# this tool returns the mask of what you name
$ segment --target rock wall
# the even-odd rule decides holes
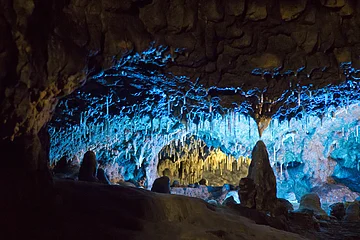
[[[81,85],[88,75],[113,66],[119,58],[132,51],[141,51],[147,48],[151,41],[170,47],[170,52],[176,61],[168,67],[174,73],[194,77],[201,77],[200,82],[207,86],[230,87],[267,88],[267,97],[279,95],[290,86],[270,76],[256,76],[252,70],[257,69],[284,73],[291,71],[300,73],[293,77],[281,76],[301,85],[316,81],[317,87],[345,79],[338,67],[340,63],[350,62],[357,68],[360,37],[356,32],[359,17],[357,13],[358,5],[352,1],[336,1],[336,5],[326,1],[315,2],[302,0],[292,1],[267,1],[263,0],[251,1],[238,0],[218,1],[173,1],[169,2],[164,0],[140,1],[123,0],[115,4],[107,0],[99,1],[88,0],[63,2],[27,0],[25,5],[20,1],[3,0],[1,6],[1,31],[4,37],[0,45],[1,53],[1,75],[2,137],[14,137],[25,133],[36,133],[49,118],[58,97],[66,95]],[[185,49],[183,55],[173,51],[177,48]]]
[[[59,98],[68,94],[83,84],[88,77],[115,66],[122,57],[134,51],[139,52],[147,48],[153,40],[159,45],[170,46],[169,53],[174,62],[168,66],[168,70],[176,74],[186,75],[194,79],[200,76],[200,83],[206,86],[229,87],[237,87],[267,89],[264,97],[273,99],[281,95],[285,88],[294,88],[296,84],[305,85],[312,83],[317,87],[325,86],[329,83],[344,81],[345,75],[338,69],[341,62],[351,62],[354,68],[360,63],[358,58],[360,37],[357,30],[360,16],[357,12],[360,5],[354,1],[312,1],[298,0],[294,2],[262,0],[251,1],[237,0],[222,1],[218,0],[205,1],[181,0],[174,1],[158,0],[151,1],[125,0],[115,2],[107,0],[72,0],[66,1],[44,0],[0,0],[0,31],[2,35],[0,43],[0,125],[1,153],[10,148],[23,153],[18,156],[6,154],[3,160],[5,171],[16,172],[23,177],[22,181],[35,182],[27,177],[45,171],[45,160],[40,160],[32,149],[15,143],[26,142],[28,138],[35,139],[42,126],[49,120]],[[224,98],[224,105],[243,100],[244,96],[230,96]],[[280,106],[276,102],[268,112],[269,115]],[[179,47],[184,49],[181,54],[176,51]],[[356,75],[356,71],[348,74]]]

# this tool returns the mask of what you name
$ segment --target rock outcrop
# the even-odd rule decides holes
[[[238,193],[240,202],[242,206],[249,208],[255,208],[256,204],[255,200],[256,194],[256,187],[254,183],[254,180],[250,178],[242,178],[239,183],[239,189]]]
[[[70,179],[77,180],[80,167],[80,166],[77,162],[73,160],[69,160],[64,156],[56,163],[54,168],[53,169],[54,177],[57,178]]]
[[[360,221],[360,213],[359,206],[358,202],[352,202],[346,209],[346,210],[344,218],[345,221]]]
[[[78,179],[81,181],[96,182],[98,182],[98,180],[96,176],[97,166],[96,156],[94,152],[93,151],[89,151],[85,153],[80,167]]]
[[[258,141],[255,146],[252,152],[252,160],[249,168],[249,172],[247,178],[252,179],[255,185],[256,194],[255,197],[255,206],[257,210],[264,211],[272,211],[277,202],[276,191],[276,179],[272,168],[270,165],[268,153],[265,145],[262,141]]]
[[[104,169],[102,168],[98,168],[96,176],[100,183],[102,183],[110,185],[110,182]]]
[[[227,206],[228,206],[232,205],[237,204],[237,203],[234,198],[235,197],[231,196],[227,198],[223,201],[222,205]]]
[[[345,208],[343,203],[337,203],[333,204],[329,206],[330,210],[330,215],[335,217],[336,219],[341,220],[342,220],[345,215]]]
[[[159,193],[170,193],[170,181],[169,177],[165,176],[158,178],[157,178],[154,182],[152,186],[151,191]]]
[[[314,193],[308,193],[310,194],[306,194],[301,198],[300,203],[299,209],[297,210],[298,212],[311,213],[315,215],[317,217],[323,219],[329,219],[329,218],[325,211],[321,208],[321,204],[320,199],[318,195]]]
[[[272,212],[274,216],[288,216],[288,214],[289,212],[294,210],[293,206],[288,200],[280,198],[279,199],[278,197],[277,202]]]

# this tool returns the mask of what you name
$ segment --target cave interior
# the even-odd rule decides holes
[[[106,0],[0,0],[0,114],[1,186],[4,234],[14,240],[24,236],[37,239],[59,238],[96,239],[169,239],[176,235],[180,239],[293,239],[360,239],[360,213],[360,32],[360,3],[353,0],[225,0],[120,0],[116,1]],[[85,154],[90,151],[96,154],[95,177],[101,170],[106,177],[107,184],[82,181],[79,174]],[[280,216],[267,205],[261,205],[259,201],[272,202],[272,195],[290,204],[292,209]],[[155,180],[168,177],[170,194],[154,193]],[[251,191],[241,183],[250,178],[254,181],[256,207],[246,208]],[[344,214],[338,218],[335,212],[341,204]]]

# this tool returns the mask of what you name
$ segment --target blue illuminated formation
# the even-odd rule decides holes
[[[126,180],[139,178],[146,176],[150,182],[155,178],[159,151],[175,138],[185,142],[187,137],[194,135],[201,139],[210,147],[219,148],[225,153],[235,157],[244,156],[249,157],[252,149],[259,137],[257,124],[252,117],[262,115],[272,119],[267,129],[263,132],[262,139],[266,143],[273,168],[277,177],[279,197],[285,197],[294,193],[297,198],[324,183],[343,182],[354,191],[360,192],[359,182],[360,152],[359,128],[360,108],[360,83],[357,77],[358,70],[353,69],[350,63],[345,63],[341,66],[347,77],[346,82],[317,89],[313,85],[291,87],[275,98],[265,97],[267,91],[256,89],[245,91],[240,88],[206,88],[195,81],[183,76],[176,76],[164,72],[164,67],[171,58],[164,47],[150,49],[146,52],[125,57],[112,69],[95,76],[87,85],[60,102],[50,126],[51,144],[50,158],[52,162],[57,161],[64,156],[80,160],[87,150],[95,150],[97,158],[106,162],[110,176]],[[229,107],[222,106],[224,96],[229,94],[242,96],[243,101],[234,103]],[[253,74],[267,74],[266,70],[256,69]],[[349,190],[349,197],[354,197],[353,193]],[[275,70],[270,74],[281,74]],[[324,193],[323,199],[327,197],[329,193]]]

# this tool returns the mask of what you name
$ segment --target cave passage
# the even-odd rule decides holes
[[[180,239],[266,239],[303,239],[294,234],[259,225],[264,224],[313,239],[359,239],[360,149],[359,129],[360,125],[360,2],[353,0],[275,0],[80,0],[0,0],[0,139],[1,161],[0,188],[1,236],[9,234],[9,239],[172,239],[175,235]],[[163,191],[148,191],[158,178]],[[300,211],[293,211],[297,203]],[[88,163],[89,169],[80,168]],[[206,201],[181,195],[202,198]]]
[[[161,176],[164,169],[172,169],[172,181],[176,180],[185,185],[195,183],[206,177],[210,185],[219,186],[226,184],[237,185],[240,178],[246,176],[251,157],[252,148],[260,137],[266,144],[277,181],[278,197],[300,199],[303,194],[318,189],[327,189],[319,193],[322,201],[330,204],[340,199],[352,200],[357,197],[360,189],[356,183],[359,179],[360,158],[359,119],[360,114],[359,99],[359,83],[353,78],[341,85],[330,85],[321,89],[290,90],[282,95],[286,96],[275,100],[257,89],[243,91],[239,88],[229,89],[209,89],[186,78],[163,73],[162,66],[149,67],[149,59],[132,56],[138,61],[125,64],[116,72],[104,73],[90,81],[82,88],[60,101],[49,129],[51,139],[50,160],[52,165],[64,156],[79,163],[86,151],[91,150],[97,154],[97,158],[106,166],[106,172],[113,183],[120,181],[138,181],[145,177],[149,188],[156,177]],[[270,112],[275,101],[281,103],[276,113],[268,117],[256,118],[260,112]],[[233,95],[245,96],[245,101],[228,103]],[[340,186],[342,196],[333,193]]]

